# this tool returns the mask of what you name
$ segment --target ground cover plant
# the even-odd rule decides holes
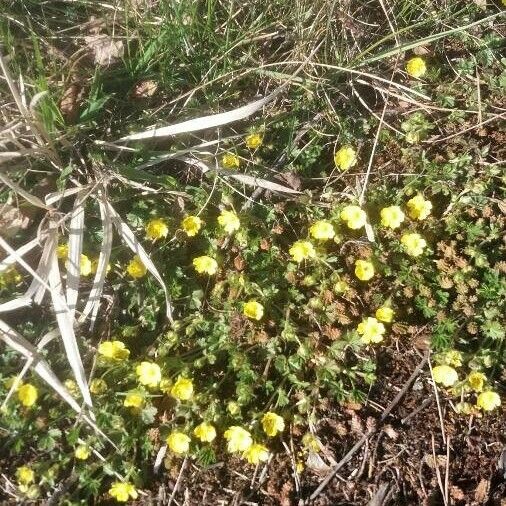
[[[309,2],[157,1],[41,3],[23,0],[2,5],[0,176],[1,227],[0,294],[0,436],[1,496],[4,503],[109,504],[500,504],[505,491],[504,408],[505,308],[504,93],[506,82],[503,5],[499,2]]]

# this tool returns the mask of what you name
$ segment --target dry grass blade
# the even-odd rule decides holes
[[[88,300],[80,317],[79,321],[83,322],[91,312],[91,322],[90,327],[93,328],[94,324],[100,304],[100,299],[105,281],[110,256],[112,248],[113,236],[113,229],[110,214],[104,198],[103,194],[99,193],[98,202],[101,214],[103,233],[103,239],[96,272],[92,288]]]
[[[166,314],[169,321],[173,323],[172,312],[172,307],[166,286],[159,272],[140,243],[136,238],[129,226],[124,222],[109,202],[105,202],[110,214],[112,221],[122,239],[135,254],[139,256],[139,257],[146,267],[155,278],[163,289],[166,301]]]
[[[261,109],[267,104],[276,98],[284,87],[284,84],[269,95],[263,98],[246,105],[227,112],[196,118],[172,125],[145,131],[129,135],[122,138],[117,142],[123,142],[164,137],[203,130],[224,125],[244,119],[250,116]]]
[[[83,186],[79,186],[63,190],[64,191],[53,192],[46,195],[45,200],[46,204],[49,205],[80,192],[90,189],[91,185],[85,185]]]
[[[92,402],[77,342],[74,330],[74,320],[63,295],[61,279],[56,253],[53,249],[48,280],[51,288],[50,292],[57,321],[60,332],[65,349],[66,355],[75,377],[76,382],[79,387],[84,401],[88,406],[92,407]]]
[[[39,239],[35,238],[30,241],[22,246],[15,250],[15,254],[10,254],[0,262],[0,272],[5,271],[10,266],[16,263],[18,258],[23,256],[30,251],[36,246],[39,245]]]
[[[74,318],[78,296],[80,277],[80,265],[83,241],[84,223],[84,219],[85,213],[82,198],[82,193],[78,193],[71,216],[70,223],[70,229],[68,255],[66,266],[67,270],[66,291],[66,299],[72,321]]]
[[[17,194],[21,196],[30,203],[35,206],[47,210],[51,210],[52,208],[48,206],[41,200],[37,197],[31,194],[22,188],[16,183],[9,178],[4,174],[0,173],[0,180],[5,184],[11,188]]]
[[[287,193],[292,194],[300,194],[301,192],[277,183],[272,182],[261,178],[244,174],[227,174],[220,172],[221,176],[230,177],[238,181],[253,187],[258,187],[272,191]]]

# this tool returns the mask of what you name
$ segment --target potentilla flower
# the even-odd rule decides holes
[[[84,445],[80,445],[75,449],[74,454],[75,458],[79,460],[87,460],[89,457],[91,453],[89,447],[88,447]]]
[[[94,378],[90,383],[89,389],[92,394],[99,395],[105,392],[108,388],[106,381],[101,378]]]
[[[368,281],[373,277],[375,272],[373,264],[371,262],[363,260],[356,260],[355,265],[355,274],[358,279],[362,281]]]
[[[357,329],[357,333],[361,336],[361,340],[364,344],[377,343],[381,342],[383,339],[383,335],[385,332],[385,326],[374,317],[369,317],[358,324]]]
[[[38,396],[38,392],[37,388],[33,385],[29,383],[25,383],[18,388],[17,393],[18,400],[26,407],[30,407],[34,405],[37,400]]]
[[[425,200],[421,194],[418,194],[407,202],[406,205],[408,210],[408,214],[410,218],[421,221],[428,217],[430,215],[432,208],[432,204],[429,200]]]
[[[251,435],[248,431],[238,426],[232,426],[224,432],[224,437],[227,441],[227,448],[230,453],[239,452],[245,452],[253,443]]]
[[[27,485],[31,483],[35,480],[35,474],[33,470],[29,467],[27,466],[20,466],[16,471],[16,478],[18,483],[22,485]]]
[[[237,215],[234,211],[222,210],[220,215],[218,217],[218,222],[224,229],[229,235],[236,231],[240,228],[240,221]]]
[[[418,78],[422,76],[426,73],[426,64],[424,60],[420,57],[413,57],[407,61],[406,66],[406,71],[409,75],[413,77]]]
[[[317,255],[313,245],[309,241],[299,240],[294,243],[289,250],[289,252],[293,259],[298,263],[302,262],[304,260],[309,258],[313,258]]]
[[[136,367],[136,374],[138,377],[139,382],[143,385],[154,388],[160,383],[161,379],[161,371],[159,366],[156,363],[144,361]]]
[[[192,397],[194,389],[193,384],[191,380],[180,376],[172,387],[170,391],[172,396],[177,399],[182,400],[188,400]]]
[[[466,381],[469,386],[473,391],[478,392],[482,391],[487,379],[484,373],[475,371],[469,374]]]
[[[343,208],[340,214],[340,218],[345,221],[348,227],[355,230],[362,228],[366,224],[367,216],[365,212],[358,206],[352,205],[348,205]]]
[[[387,306],[382,306],[376,310],[375,315],[378,320],[383,322],[388,323],[392,322],[394,316],[394,312],[393,309]]]
[[[450,387],[454,385],[458,380],[458,374],[456,370],[451,367],[447,365],[439,365],[432,368],[433,377],[434,381],[443,385],[446,387]]]
[[[142,407],[144,404],[144,397],[139,392],[133,391],[126,394],[123,404],[124,407],[129,407],[137,409]]]
[[[202,442],[212,442],[216,437],[216,430],[214,426],[206,422],[203,422],[195,428],[193,432],[196,437]]]
[[[349,169],[354,166],[357,162],[357,158],[356,151],[352,147],[348,146],[342,146],[336,153],[334,157],[335,164],[340,170],[344,171]]]
[[[80,393],[80,392],[79,388],[76,382],[72,379],[68,379],[64,381],[64,385],[73,397],[77,397]]]
[[[222,157],[222,165],[226,168],[230,169],[234,169],[239,168],[240,164],[240,159],[235,154],[231,153],[225,153]]]
[[[262,426],[265,433],[270,437],[275,437],[278,433],[283,431],[285,427],[284,419],[280,416],[273,412],[266,412],[262,418]]]
[[[218,268],[218,264],[214,258],[207,256],[201,256],[194,259],[192,263],[197,273],[201,274],[205,274],[212,275],[216,274]]]
[[[88,256],[84,255],[86,254],[81,254],[80,257],[80,274],[83,276],[87,276],[91,274],[92,272],[92,263]]]
[[[186,454],[189,450],[189,445],[191,440],[192,439],[185,434],[181,432],[172,432],[167,438],[166,442],[170,450],[177,454]]]
[[[302,441],[303,444],[306,450],[316,453],[320,451],[322,449],[322,445],[318,438],[311,433],[309,432],[303,436]]]
[[[479,394],[477,400],[476,406],[484,411],[491,411],[500,406],[501,404],[501,400],[499,394],[493,391],[486,391]]]
[[[419,256],[423,254],[424,249],[427,245],[426,241],[417,233],[407,233],[402,235],[401,239],[401,243],[403,246],[406,253],[411,256],[415,257]]]
[[[250,149],[256,149],[260,146],[262,145],[263,139],[261,135],[257,133],[253,133],[248,135],[247,135],[245,139],[246,146]]]
[[[57,246],[56,251],[57,258],[62,260],[66,260],[68,256],[69,250],[68,244],[62,244]]]
[[[199,217],[195,216],[187,216],[182,220],[181,225],[182,229],[189,237],[193,237],[197,235],[202,226],[202,221]]]
[[[157,218],[158,219],[153,219],[148,222],[145,227],[146,237],[149,240],[155,241],[159,239],[167,237],[169,231],[167,223],[163,219]]]
[[[334,228],[332,224],[328,222],[323,220],[319,220],[314,223],[309,229],[309,233],[313,238],[318,240],[325,241],[331,239],[335,237],[335,232]]]
[[[104,341],[99,345],[98,349],[98,353],[102,356],[107,359],[114,360],[126,360],[129,358],[130,352],[126,347],[124,343],[115,339],[114,341]]]
[[[135,255],[129,263],[126,269],[128,274],[135,279],[141,278],[148,272],[146,267],[138,255]]]
[[[245,303],[243,307],[243,314],[249,318],[256,320],[260,320],[264,314],[264,309],[263,305],[256,301],[252,300]]]
[[[126,482],[114,482],[111,486],[108,493],[112,497],[118,502],[127,502],[130,498],[134,500],[138,498],[138,493],[136,489],[133,484]]]
[[[380,211],[381,225],[388,228],[395,229],[399,227],[404,220],[405,216],[403,212],[399,206],[392,206],[384,208]]]
[[[243,452],[243,457],[247,460],[249,464],[257,465],[261,462],[267,461],[269,457],[269,452],[266,446],[259,444],[255,443],[250,446],[247,450]]]
[[[463,359],[461,351],[456,350],[448,350],[444,355],[444,363],[447,365],[454,367],[461,367],[463,362],[462,363]]]

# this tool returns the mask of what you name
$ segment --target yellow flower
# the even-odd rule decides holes
[[[187,216],[181,221],[181,226],[185,233],[190,237],[194,237],[199,231],[202,226],[202,221],[199,217],[195,216]]]
[[[190,379],[179,377],[176,382],[172,387],[170,391],[171,395],[175,398],[181,400],[188,400],[192,397],[194,389],[192,381]]]
[[[33,482],[35,478],[35,474],[34,472],[30,467],[26,466],[22,466],[16,469],[16,478],[18,483],[23,485],[27,485]]]
[[[273,412],[266,412],[262,418],[262,426],[265,433],[270,437],[275,437],[278,432],[282,432],[286,426],[282,417]]]
[[[140,408],[143,406],[144,402],[144,397],[140,394],[137,392],[133,391],[126,394],[123,404],[124,407],[138,408]]]
[[[64,381],[64,385],[73,397],[77,397],[80,393],[80,391],[77,384],[74,380],[70,379],[68,379]]]
[[[394,229],[398,228],[405,218],[405,216],[403,212],[399,206],[392,206],[384,208],[380,211],[381,225],[389,228]]]
[[[433,378],[436,383],[440,383],[447,387],[453,386],[458,380],[458,374],[456,370],[451,367],[447,365],[438,365],[432,369]]]
[[[491,411],[500,406],[501,402],[500,396],[496,392],[492,391],[486,391],[479,394],[477,400],[477,404],[476,402],[477,407],[485,411]]]
[[[159,385],[159,390],[166,394],[170,394],[171,389],[173,385],[172,386],[172,382],[168,379],[162,379]]]
[[[253,443],[251,435],[248,431],[238,426],[232,426],[224,432],[224,438],[228,441],[227,448],[230,453],[239,452],[245,452]]]
[[[91,453],[89,448],[88,447],[84,445],[80,445],[75,449],[74,454],[76,459],[83,460],[87,460],[89,457]]]
[[[308,241],[299,240],[294,243],[289,250],[290,254],[295,261],[299,263],[304,259],[313,258],[317,255],[313,245]]]
[[[342,146],[336,153],[334,157],[335,164],[339,169],[344,171],[349,169],[355,165],[357,161],[356,151],[352,147],[348,146]]]
[[[85,255],[81,253],[80,260],[80,274],[83,276],[87,276],[91,274],[92,272],[92,263],[90,259]]]
[[[358,279],[364,281],[368,281],[373,277],[375,272],[373,264],[371,262],[362,260],[356,260],[355,265],[355,274]]]
[[[217,271],[218,265],[215,259],[211,257],[207,256],[201,256],[195,258],[192,263],[195,269],[200,275],[205,273],[209,275],[214,275]]]
[[[388,323],[392,322],[395,313],[394,312],[392,308],[385,306],[381,306],[383,307],[378,308],[375,313],[376,318],[380,321]]]
[[[202,442],[212,442],[216,437],[216,430],[214,426],[205,422],[203,422],[195,428],[193,432],[196,437]]]
[[[189,444],[191,440],[186,434],[179,432],[173,432],[168,436],[166,441],[168,446],[170,450],[177,454],[183,454],[188,452],[189,448]]]
[[[218,217],[218,222],[225,230],[229,234],[231,234],[240,228],[240,221],[237,215],[234,211],[222,210],[220,215]]]
[[[484,374],[480,372],[474,371],[469,374],[467,378],[467,382],[471,389],[476,392],[481,392],[487,379],[485,375]]]
[[[17,270],[15,267],[11,266],[6,269],[0,273],[0,288],[5,288],[14,285],[16,285],[21,282],[23,278],[21,274]]]
[[[150,387],[156,387],[160,383],[161,379],[161,371],[159,366],[156,363],[144,361],[136,367],[136,374],[138,377],[139,382],[143,385]]]
[[[128,274],[135,279],[140,278],[147,274],[147,269],[138,255],[135,255],[132,260],[128,264],[126,269]]]
[[[421,194],[418,194],[407,202],[408,214],[410,218],[421,221],[428,217],[430,215],[432,208],[432,204],[429,200],[425,200]]]
[[[133,484],[126,482],[114,482],[111,486],[108,493],[112,497],[118,502],[126,502],[130,499],[137,499],[138,493],[136,489]]]
[[[125,346],[123,342],[116,340],[112,341],[104,341],[99,345],[98,349],[98,353],[102,356],[107,359],[114,360],[125,360],[129,358],[130,352]]]
[[[89,389],[92,394],[98,395],[103,393],[107,390],[108,386],[105,380],[104,380],[100,378],[94,378],[90,383]]]
[[[462,354],[457,350],[449,350],[445,353],[444,358],[444,363],[450,366],[454,367],[458,367],[462,366]]]
[[[413,77],[418,78],[422,76],[426,73],[426,64],[424,60],[420,57],[414,57],[409,59],[406,65],[406,71],[409,75]]]
[[[68,256],[69,249],[68,244],[62,244],[58,246],[57,245],[56,252],[57,258],[62,260],[66,260]]]
[[[383,335],[385,331],[385,326],[374,317],[369,317],[360,323],[359,323],[357,327],[357,333],[361,336],[361,340],[364,344],[377,343],[381,342],[383,339]]]
[[[240,413],[240,407],[237,402],[233,401],[229,401],[227,405],[227,409],[229,413],[233,416],[238,415],[236,414]]]
[[[260,146],[262,145],[263,139],[261,135],[257,133],[253,133],[248,135],[247,135],[245,139],[246,146],[250,149],[256,149]]]
[[[427,245],[426,241],[417,233],[407,233],[402,235],[401,242],[407,254],[414,257],[421,256],[419,255],[423,254],[424,249]]]
[[[349,205],[344,207],[340,214],[340,218],[345,221],[348,227],[355,230],[362,228],[366,223],[367,216],[365,212],[358,206],[353,205]]]
[[[240,160],[235,154],[231,153],[225,153],[222,157],[222,165],[226,168],[230,169],[239,168],[240,164]]]
[[[26,383],[19,387],[17,391],[18,400],[26,407],[30,407],[35,404],[38,397],[38,391],[36,387],[32,384]]]
[[[264,312],[264,308],[263,305],[256,301],[252,300],[245,303],[243,307],[243,314],[249,318],[256,320],[260,320],[263,316]]]
[[[243,452],[243,457],[247,460],[249,464],[257,465],[261,462],[267,461],[269,457],[269,452],[266,446],[259,444],[255,443],[250,446],[247,450]]]
[[[314,223],[309,229],[309,234],[315,239],[325,241],[334,238],[335,234],[334,228],[332,224],[326,221],[321,220]]]
[[[169,229],[166,222],[162,219],[152,219],[146,224],[145,228],[146,234],[146,238],[154,241],[163,238],[167,237]]]
[[[309,451],[316,453],[320,451],[322,447],[321,443],[318,438],[309,432],[303,436],[302,441],[303,444],[305,448]]]

